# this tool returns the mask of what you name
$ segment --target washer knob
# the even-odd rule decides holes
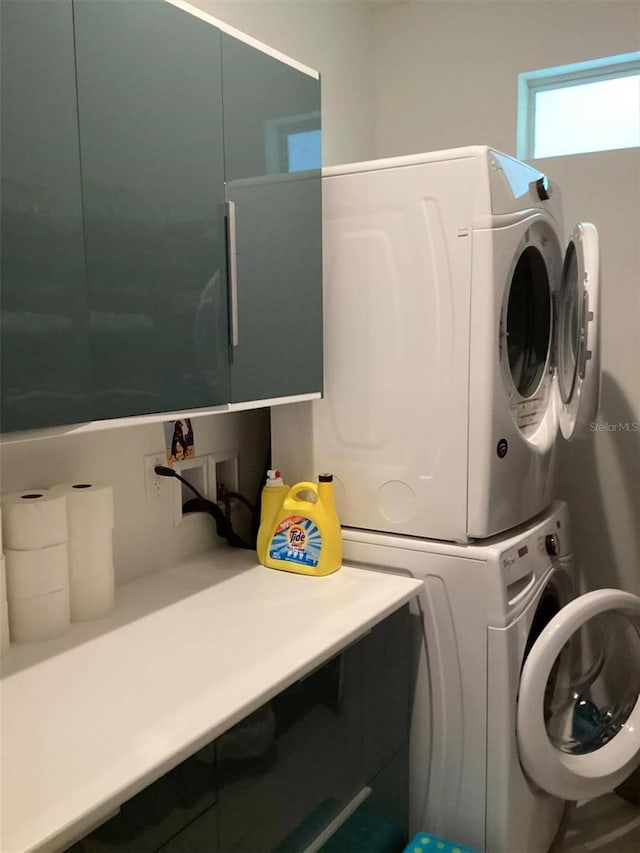
[[[548,534],[545,538],[545,546],[547,553],[551,556],[558,556],[560,552],[560,544],[557,535],[552,533],[553,534]]]

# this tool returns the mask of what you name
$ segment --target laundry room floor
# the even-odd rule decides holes
[[[591,850],[600,853],[638,853],[640,849],[640,806],[631,804],[614,794],[609,794],[578,805],[569,824],[563,843],[556,849],[556,853],[586,853]]]

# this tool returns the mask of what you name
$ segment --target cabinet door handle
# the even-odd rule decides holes
[[[239,340],[238,315],[238,292],[237,259],[236,218],[236,207],[233,201],[226,201],[227,225],[228,255],[228,279],[230,340],[232,348],[238,346]]]

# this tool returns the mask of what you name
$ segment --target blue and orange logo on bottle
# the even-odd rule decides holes
[[[306,531],[300,526],[297,525],[293,525],[289,528],[288,533],[289,543],[290,547],[298,549],[304,549],[307,539]]]
[[[322,537],[319,530],[312,520],[303,516],[289,516],[279,523],[272,538],[269,549],[269,554],[271,558],[312,567],[317,567],[322,544]]]

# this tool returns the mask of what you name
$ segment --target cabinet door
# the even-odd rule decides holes
[[[316,835],[325,828],[363,786],[361,725],[362,711],[362,677],[359,652],[355,645],[277,696],[217,740],[219,847],[225,853],[255,853],[260,850],[290,853],[305,850]]]
[[[85,229],[96,418],[106,418],[214,405],[229,400],[229,387],[220,45],[218,29],[160,0],[106,2],[75,0],[77,67]]]
[[[232,337],[231,398],[233,402],[322,391],[322,276],[320,140],[320,81],[224,33],[222,37],[226,196],[235,206],[235,259],[237,267],[237,304],[232,303]]]
[[[15,0],[3,0],[1,7],[1,147],[2,201],[1,264],[2,300],[1,331],[1,428],[3,432],[91,420],[89,343],[85,280],[72,13],[71,0],[19,2]]]
[[[67,849],[67,853],[155,853],[217,853],[217,824],[215,759],[215,746],[212,742],[124,803],[115,815],[89,834]]]

